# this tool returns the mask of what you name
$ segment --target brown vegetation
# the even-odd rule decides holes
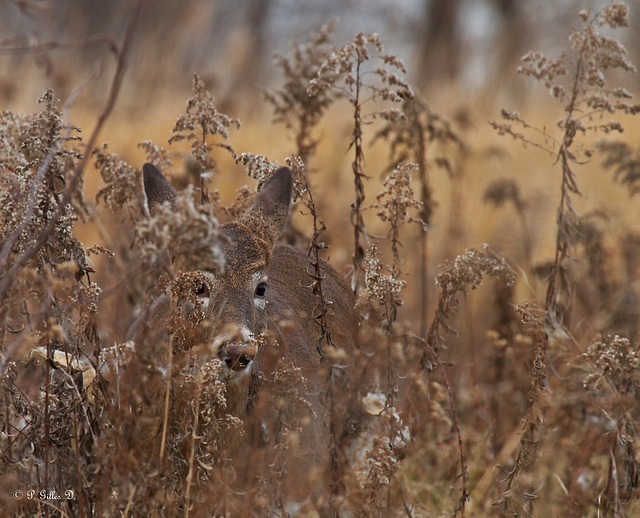
[[[110,44],[118,60],[106,103],[87,141],[68,123],[53,90],[46,90],[35,113],[2,112],[0,131],[0,509],[4,516],[572,516],[633,516],[640,513],[639,390],[640,378],[637,211],[621,195],[638,193],[638,150],[619,136],[640,110],[628,90],[608,85],[615,72],[635,72],[624,47],[609,33],[627,25],[627,5],[613,2],[599,11],[581,11],[567,51],[555,60],[535,51],[526,55],[518,72],[543,84],[558,104],[555,127],[543,115],[502,110],[502,121],[489,123],[504,138],[490,141],[461,114],[451,121],[428,105],[408,83],[401,60],[385,52],[378,36],[360,33],[343,48],[335,45],[331,25],[275,62],[284,75],[283,86],[264,95],[275,116],[267,131],[292,137],[285,159],[292,176],[293,207],[282,238],[294,246],[271,245],[285,223],[283,204],[264,199],[285,182],[279,163],[257,153],[238,152],[256,120],[240,121],[221,112],[198,74],[193,77],[193,94],[168,135],[168,150],[149,140],[118,154],[146,155],[144,187],[140,164],[130,164],[96,141],[117,100],[137,13],[134,9],[123,42]],[[213,279],[228,269],[230,287],[245,264],[229,241],[238,227],[259,234],[266,261],[279,262],[300,321],[279,313],[248,338],[230,329],[202,304],[214,295]],[[242,185],[234,192],[218,184],[227,172],[244,169],[266,195]],[[228,356],[210,357],[212,341],[229,331]],[[256,368],[243,386],[228,381],[255,360]],[[308,365],[287,348],[300,342],[311,354]],[[265,227],[264,215],[276,204],[277,230]],[[344,323],[354,314],[360,322],[356,339]],[[504,176],[507,153],[521,174]],[[179,192],[167,188],[156,169],[163,171]],[[617,201],[605,211],[600,200],[614,197]],[[84,198],[89,188],[96,190],[95,201]]]

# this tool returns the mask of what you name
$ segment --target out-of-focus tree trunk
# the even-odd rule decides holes
[[[486,63],[486,73],[484,101],[490,104],[496,103],[501,106],[504,101],[504,96],[512,102],[522,102],[528,91],[522,84],[516,71],[522,56],[531,48],[532,22],[526,15],[527,7],[521,0],[493,0],[492,4],[495,14],[496,29],[491,36],[489,58]]]
[[[417,72],[417,80],[420,85],[427,85],[437,82],[450,81],[458,75],[460,55],[459,35],[457,33],[457,23],[460,0],[427,0],[425,4],[422,27],[422,31],[419,37]]]
[[[268,62],[268,16],[273,0],[250,0],[244,4],[244,15],[245,25],[239,28],[239,45],[236,49],[232,49],[235,53],[232,60],[235,65],[231,71],[233,78],[229,86],[228,98],[234,98],[238,92],[247,89],[255,89],[256,85],[265,82],[263,77],[266,62]]]

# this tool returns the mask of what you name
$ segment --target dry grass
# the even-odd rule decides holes
[[[626,6],[613,3],[600,12],[581,12],[582,28],[572,38],[573,48],[556,60],[530,52],[521,71],[541,82],[558,104],[540,98],[531,110],[503,111],[503,121],[492,123],[502,138],[484,121],[496,117],[468,109],[448,118],[415,96],[396,57],[386,55],[378,37],[360,34],[344,47],[335,47],[330,26],[277,62],[284,75],[283,88],[266,96],[275,121],[267,125],[264,114],[238,122],[221,112],[197,75],[185,112],[182,100],[138,123],[100,116],[108,145],[81,141],[77,129],[65,125],[61,105],[48,90],[34,113],[3,112],[0,124],[0,476],[0,508],[6,516],[283,516],[287,512],[301,516],[634,516],[639,513],[638,392],[640,381],[638,264],[640,211],[636,203],[640,125],[632,98],[607,82],[613,69],[632,70],[622,46],[599,31],[625,26]],[[294,508],[291,499],[323,475],[311,472],[295,487],[285,486],[288,454],[304,434],[310,416],[300,369],[285,361],[274,371],[269,401],[278,441],[273,450],[245,440],[254,418],[231,411],[217,359],[202,359],[202,349],[181,347],[202,315],[194,299],[192,313],[174,312],[171,341],[158,351],[153,334],[160,325],[152,301],[169,288],[175,302],[192,297],[191,262],[221,267],[219,223],[243,213],[254,193],[249,176],[261,183],[277,168],[276,157],[294,170],[297,202],[284,238],[309,252],[309,288],[317,298],[318,354],[335,354],[323,288],[323,257],[352,282],[362,323],[361,348],[350,373],[360,383],[362,411],[371,416],[365,427],[348,424],[351,456],[343,458],[337,444],[326,444],[334,462],[327,492]],[[174,211],[146,214],[139,166],[144,160],[158,165],[182,191]],[[147,339],[135,344],[125,339],[135,321],[146,323]],[[344,397],[327,375],[327,406]],[[86,110],[79,125],[91,127],[95,112]]]

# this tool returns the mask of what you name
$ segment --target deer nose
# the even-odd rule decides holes
[[[253,360],[257,351],[255,346],[244,344],[246,343],[227,343],[220,350],[220,358],[225,364],[229,370],[239,373],[247,368]]]

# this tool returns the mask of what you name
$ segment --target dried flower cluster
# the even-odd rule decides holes
[[[47,220],[58,207],[58,198],[65,185],[68,171],[80,156],[76,150],[65,147],[66,142],[76,140],[80,137],[62,135],[63,130],[67,133],[76,128],[63,128],[62,115],[57,108],[58,101],[49,89],[38,102],[44,103],[44,109],[36,115],[24,117],[19,115],[4,113],[1,129],[2,146],[8,150],[3,155],[0,197],[2,208],[0,261],[3,273],[7,273],[13,254],[20,254],[44,232],[51,233],[46,236],[47,245],[35,260],[35,264],[50,260],[55,264],[75,259],[82,270],[86,269],[83,247],[71,236],[71,229],[79,214],[84,212],[82,199],[79,195],[74,198],[73,203],[66,206],[60,219],[51,231],[47,230]]]
[[[244,153],[240,153],[236,158],[236,162],[245,166],[248,175],[252,178],[258,180],[257,189],[258,191],[266,181],[281,166],[277,161],[271,162],[264,156],[246,152]]]
[[[173,165],[167,149],[157,145],[149,140],[144,140],[138,144],[138,147],[144,150],[146,154],[146,162],[152,163],[155,166],[161,171],[170,171]]]
[[[223,237],[218,230],[218,224],[211,205],[206,204],[195,206],[193,188],[188,188],[177,197],[173,209],[167,204],[159,208],[155,216],[141,220],[136,228],[140,243],[139,253],[146,267],[154,269],[160,267],[160,271],[171,271],[172,264],[175,271],[191,271],[196,265],[200,269],[206,269],[214,271],[224,271],[224,258],[221,248]]]
[[[583,355],[583,358],[591,362],[597,371],[585,377],[584,384],[585,388],[601,392],[605,389],[604,385],[607,384],[619,394],[635,394],[640,382],[640,352],[637,347],[633,347],[629,339],[615,335],[616,336],[606,336],[599,340],[594,341]]]
[[[377,34],[366,34],[360,31],[353,40],[331,54],[322,64],[316,75],[309,83],[308,90],[310,95],[318,95],[319,92],[336,87],[342,84],[345,89],[341,94],[350,98],[359,88],[363,87],[381,100],[399,102],[413,97],[413,91],[407,82],[400,74],[406,74],[406,70],[402,62],[394,55],[384,53],[384,48]],[[378,57],[385,66],[376,68],[372,71],[378,78],[380,85],[366,83],[362,83],[360,66],[373,58],[372,52],[380,53]]]
[[[379,219],[389,225],[388,236],[393,259],[391,267],[384,267],[380,262],[376,243],[369,248],[365,261],[365,285],[370,295],[385,307],[386,327],[389,331],[397,317],[397,308],[403,303],[398,295],[406,283],[399,279],[402,273],[401,266],[400,249],[402,245],[400,239],[401,227],[406,223],[417,223],[424,227],[424,222],[410,213],[419,212],[423,205],[416,199],[411,183],[411,174],[417,169],[417,165],[407,162],[401,162],[388,176],[385,180],[383,189],[377,196],[377,202],[368,208],[374,209]],[[389,271],[389,275],[381,273],[385,269]]]
[[[375,436],[371,447],[367,452],[363,468],[359,474],[361,479],[360,483],[365,491],[364,505],[362,511],[370,515],[376,515],[388,507],[390,503],[390,496],[389,494],[394,477],[399,467],[399,462],[389,442],[387,437]]]
[[[384,222],[388,223],[390,227],[388,236],[392,243],[392,249],[395,261],[399,261],[399,229],[405,223],[416,223],[425,229],[425,222],[412,215],[411,212],[420,212],[422,208],[422,203],[416,199],[411,183],[413,174],[417,169],[417,165],[409,162],[400,162],[397,166],[387,177],[384,182],[384,189],[376,196],[377,202],[370,207],[376,210],[376,215]]]
[[[95,159],[95,166],[99,171],[105,186],[99,189],[95,196],[97,201],[102,200],[106,207],[113,211],[120,210],[133,201],[142,200],[141,187],[141,177],[137,169],[120,159],[116,154],[107,153],[107,144],[103,143],[102,147],[94,151]]]
[[[397,296],[406,285],[406,281],[398,279],[394,272],[388,274],[382,273],[386,270],[390,270],[380,262],[379,258],[380,252],[375,244],[369,248],[365,261],[365,283],[368,293],[382,305],[400,304]]]
[[[37,115],[25,116],[5,112],[1,128],[0,155],[4,157],[0,177],[0,202],[2,206],[0,217],[0,267],[0,331],[5,347],[0,353],[0,366],[11,360],[13,352],[39,344],[46,346],[54,340],[61,347],[76,349],[85,339],[76,334],[93,319],[100,290],[89,278],[92,269],[84,247],[73,235],[72,229],[79,216],[86,213],[82,195],[76,192],[70,203],[60,206],[60,196],[70,171],[80,157],[79,152],[68,145],[79,138],[69,134],[76,128],[64,128],[53,92],[49,89],[39,101],[45,106]],[[54,221],[51,216],[60,209],[60,216]],[[52,328],[61,331],[52,334]]]
[[[640,385],[640,351],[637,345],[633,346],[629,339],[615,335],[605,335],[595,340],[581,357],[587,364],[589,373],[584,379],[583,385],[593,397],[596,404],[593,420],[597,423],[606,422],[601,433],[605,437],[612,434],[614,441],[605,441],[601,451],[593,454],[606,454],[609,459],[609,476],[616,485],[606,493],[606,504],[614,509],[622,509],[624,505],[633,500],[640,484],[640,458],[637,446],[638,436],[637,421],[634,410]],[[601,412],[602,407],[607,409],[603,416]]]
[[[481,284],[484,276],[497,277],[502,277],[511,285],[514,281],[514,275],[511,269],[503,259],[497,259],[477,250],[466,250],[464,254],[456,257],[453,263],[447,261],[440,267],[442,271],[436,276],[436,285],[440,286],[441,292],[441,299],[446,299],[452,308],[459,306],[459,296],[467,294],[469,289],[474,290]]]
[[[211,156],[211,152],[214,146],[223,148],[235,155],[233,149],[227,144],[220,142],[211,142],[214,137],[221,137],[223,141],[227,141],[229,137],[229,131],[231,127],[240,128],[240,121],[218,111],[211,93],[205,89],[205,85],[196,73],[193,80],[193,97],[188,100],[186,111],[179,116],[172,131],[173,135],[169,140],[169,144],[184,140],[189,141],[191,148],[191,152],[200,175],[207,173],[214,173],[217,169],[215,162]]]

